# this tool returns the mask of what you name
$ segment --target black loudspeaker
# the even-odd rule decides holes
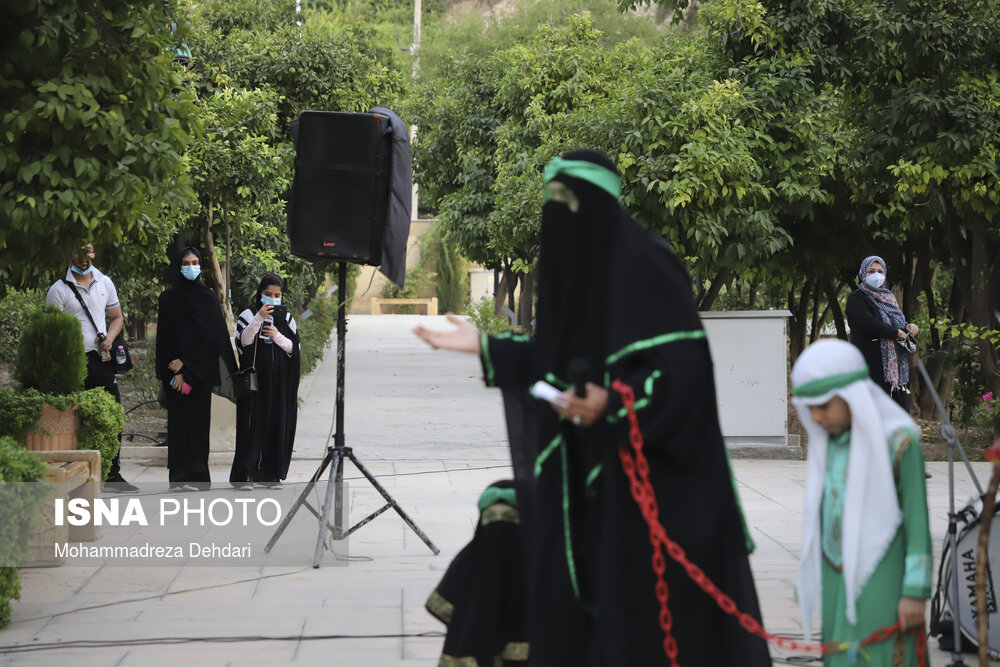
[[[343,261],[378,266],[382,261],[382,241],[388,204],[392,146],[389,118],[382,114],[306,111],[301,114],[297,128],[294,184],[288,219],[288,229],[292,253],[314,259]]]

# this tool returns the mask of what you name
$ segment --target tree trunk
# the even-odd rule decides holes
[[[698,304],[698,311],[710,310],[721,291],[722,287],[728,282],[732,275],[732,270],[726,266],[718,272],[711,282],[709,289],[705,291]]]
[[[507,290],[508,275],[506,270],[503,270],[496,290],[494,294],[494,315],[500,316],[506,300]]]
[[[827,299],[828,307],[832,314],[837,333],[838,338],[844,340],[848,339],[844,313],[840,305],[838,291],[835,287],[832,279],[826,279],[823,285],[823,291]]]
[[[797,300],[794,288],[789,291],[788,298],[788,304],[791,315],[789,321],[789,338],[790,362],[794,363],[805,347],[806,335],[806,330],[809,308],[808,308],[810,284],[803,285],[801,296]]]
[[[810,322],[809,339],[809,345],[818,339],[821,320],[819,309],[820,302],[819,297],[820,290],[819,285],[818,279],[813,282],[813,298]],[[824,319],[826,314],[824,311],[823,317]]]
[[[225,295],[226,285],[215,247],[212,231],[214,212],[214,202],[209,201],[208,218],[205,233],[206,254],[210,261],[216,284],[215,290],[224,315],[230,336],[235,334],[235,319]]]
[[[232,291],[231,287],[232,283],[231,272],[231,236],[228,216],[225,210],[220,207],[224,225],[226,258],[225,265],[225,290],[226,306],[232,314]]]
[[[533,291],[535,276],[535,270],[521,275],[521,282],[520,302],[518,310],[518,324],[528,330],[532,328],[531,323],[533,319]]]

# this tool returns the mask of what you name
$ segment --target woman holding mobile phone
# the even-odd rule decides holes
[[[212,389],[220,383],[219,358],[223,360],[231,373],[235,372],[236,364],[223,315],[216,294],[201,282],[200,254],[193,246],[181,250],[174,286],[160,293],[156,343],[156,371],[166,391],[168,418],[168,463],[170,488],[174,491],[206,490],[211,486],[208,463]]]
[[[237,343],[241,369],[256,368],[257,391],[237,404],[237,426],[236,449],[229,482],[238,488],[250,488],[255,484],[268,487],[278,487],[287,474],[293,447],[297,417],[297,393],[300,371],[300,344],[295,320],[281,302],[286,285],[281,277],[270,273],[261,278],[252,306],[241,313],[237,321]]]

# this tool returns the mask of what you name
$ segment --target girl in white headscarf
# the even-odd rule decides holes
[[[800,356],[792,370],[793,402],[808,433],[808,448],[802,561],[798,581],[798,594],[806,635],[810,636],[815,613],[821,611],[823,640],[853,644],[855,649],[823,658],[825,667],[856,664],[917,666],[914,631],[923,626],[925,603],[931,592],[931,546],[928,522],[923,455],[919,443],[919,431],[911,417],[871,380],[863,356],[856,347],[842,340],[826,340],[811,345]],[[896,642],[892,640],[862,647],[857,644],[877,629],[893,625],[899,620],[906,634],[904,663],[893,662]]]

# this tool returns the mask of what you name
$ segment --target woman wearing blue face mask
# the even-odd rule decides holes
[[[256,368],[257,391],[237,404],[237,426],[236,449],[230,477],[231,483],[238,488],[249,488],[256,484],[269,487],[277,487],[287,474],[293,447],[297,417],[297,392],[300,370],[300,346],[295,320],[281,302],[285,285],[282,278],[274,274],[267,274],[261,279],[252,307],[241,312],[237,321],[237,342],[241,368]]]
[[[237,368],[228,331],[216,294],[201,282],[200,254],[195,248],[187,247],[181,253],[174,286],[160,294],[156,344],[156,363],[157,373],[166,390],[168,417],[168,465],[171,490],[190,491],[210,488],[209,459],[209,437],[212,391],[220,382],[220,357],[232,374]]]
[[[859,287],[847,297],[846,315],[850,332],[850,342],[860,349],[866,361],[871,379],[886,391],[904,409],[909,410],[910,404],[909,378],[910,368],[910,354],[915,351],[914,340],[908,336],[915,336],[919,330],[916,324],[907,322],[892,291],[885,287],[886,275],[886,263],[880,256],[869,256],[863,260],[858,275]]]

